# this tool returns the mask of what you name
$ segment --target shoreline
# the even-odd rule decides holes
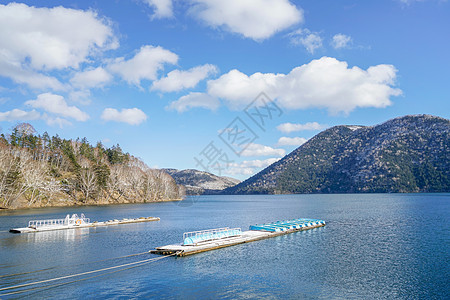
[[[66,205],[58,205],[38,206],[20,207],[10,208],[0,207],[0,213],[2,212],[15,211],[23,210],[40,209],[46,209],[53,208],[51,209],[60,208],[69,208],[80,207],[103,206],[123,205],[138,204],[147,204],[167,202],[173,202],[182,201],[185,199],[167,199],[163,200],[154,201],[140,202],[133,202],[111,203],[85,203],[81,204],[77,203],[73,203]]]

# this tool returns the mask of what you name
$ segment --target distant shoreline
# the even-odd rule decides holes
[[[134,204],[149,204],[153,203],[170,202],[183,201],[184,199],[179,198],[181,199],[168,199],[155,201],[139,202],[132,202],[110,203],[87,203],[79,204],[77,203],[65,205],[56,205],[40,206],[20,207],[16,207],[10,208],[0,207],[0,212],[3,211],[15,211],[19,210],[40,209],[51,208],[80,207],[101,206],[125,205]]]

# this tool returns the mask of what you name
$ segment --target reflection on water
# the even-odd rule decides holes
[[[28,210],[26,215],[3,212],[0,216],[0,231],[15,227],[23,227],[29,219],[57,218],[69,213],[84,213],[93,220],[103,220],[157,215],[162,221],[100,228],[86,228],[25,234],[0,233],[0,276],[37,270],[46,270],[36,273],[1,278],[0,287],[72,274],[139,260],[144,258],[136,257],[114,259],[125,255],[147,251],[158,246],[181,242],[183,232],[228,226],[246,229],[252,224],[304,217],[326,220],[327,226],[177,259],[170,258],[137,268],[42,291],[22,295],[31,298],[60,298],[63,293],[65,297],[134,298],[265,298],[271,299],[364,298],[449,299],[450,257],[449,249],[450,237],[450,194],[401,194],[395,195],[371,194],[360,195],[200,196],[190,207],[164,203],[40,210]]]
[[[9,233],[0,238],[0,245],[3,247],[12,247],[12,248],[24,246],[30,247],[33,243],[59,244],[62,242],[70,242],[81,241],[89,237],[90,230],[89,228],[77,228],[75,229],[59,230],[38,232],[34,233],[17,234],[13,234]]]
[[[76,229],[56,230],[52,231],[48,231],[25,234],[27,242],[33,242],[37,243],[42,242],[69,241],[73,241],[87,238],[87,236],[89,233],[89,228],[74,228]]]

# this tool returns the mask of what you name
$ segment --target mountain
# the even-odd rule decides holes
[[[224,194],[255,194],[260,193],[269,194],[292,193],[344,193],[375,192],[381,193],[394,192],[450,192],[450,120],[429,115],[410,115],[396,118],[375,126],[335,126],[320,133],[286,156],[250,178],[235,186],[223,190]]]
[[[201,171],[192,169],[183,170],[171,169],[162,169],[172,176],[177,184],[185,186],[186,190],[186,194],[190,195],[209,194],[216,194],[220,191],[226,188],[231,187],[241,182],[239,180],[229,177],[217,176],[211,173]]]

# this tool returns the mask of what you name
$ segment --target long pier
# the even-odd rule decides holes
[[[153,254],[165,255],[186,256],[222,248],[269,238],[324,226],[326,225],[325,221],[309,219],[294,219],[296,220],[282,221],[258,225],[254,225],[250,226],[250,230],[242,232],[239,228],[230,229],[228,228],[223,228],[185,233],[183,243],[158,247],[150,251]]]
[[[10,229],[10,233],[32,233],[48,231],[59,230],[63,230],[81,228],[99,227],[103,226],[118,225],[125,224],[147,222],[158,221],[161,219],[158,217],[148,217],[132,218],[130,219],[126,218],[119,220],[117,219],[105,221],[101,221],[89,222],[89,219],[82,217],[78,218],[77,216],[75,217],[63,219],[46,220],[42,220],[30,221],[28,227]]]

